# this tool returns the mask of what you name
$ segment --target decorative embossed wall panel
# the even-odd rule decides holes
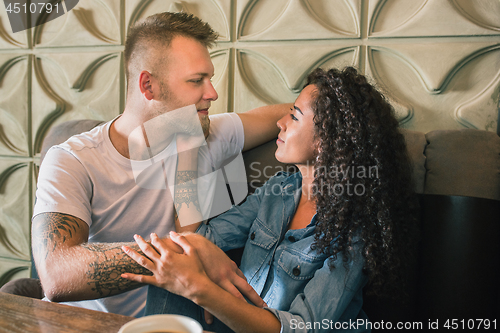
[[[0,9],[0,50],[9,49],[28,48],[28,35],[29,31],[18,32],[14,34],[9,23],[8,17],[4,7]]]
[[[30,55],[24,54],[8,53],[4,54],[0,53],[0,151],[0,155],[19,156],[29,156],[29,109],[28,96],[29,92],[28,73]]]
[[[78,66],[75,66],[75,53],[40,53],[33,58],[32,101],[32,132],[34,152],[39,154],[43,138],[50,127],[61,122],[72,119],[88,119],[108,120],[113,118],[121,112],[120,93],[120,62],[121,56],[120,52],[80,52],[76,54],[78,58]]]
[[[56,19],[31,29],[33,34],[33,44],[37,47],[57,47],[80,46],[117,45],[121,45],[121,1],[111,0],[86,0],[84,1],[79,1],[78,5],[72,10]]]
[[[346,1],[304,0],[244,0],[238,2],[237,10],[238,32],[238,40],[306,40],[340,38],[355,38],[360,36],[360,18],[361,0]]]
[[[369,1],[369,37],[411,37],[442,36],[498,35],[500,31],[500,21],[498,17],[500,10],[500,2],[493,0],[415,0],[411,1],[389,0],[380,0],[376,1]]]
[[[0,286],[11,280],[21,278],[25,278],[29,277],[30,268],[29,263],[23,263],[19,261],[8,259],[2,259],[0,267]]]
[[[312,69],[319,66],[330,67],[344,67],[348,65],[357,66],[359,62],[359,47],[350,45],[334,45],[322,42],[313,48],[298,48],[293,44],[261,46],[248,46],[243,49],[237,49],[236,54],[237,66],[235,70],[235,98],[238,104],[246,107],[239,106],[239,110],[245,110],[262,105],[289,102],[295,99],[305,83],[307,75]]]
[[[500,61],[498,44],[476,42],[464,44],[456,43],[441,43],[433,45],[436,49],[430,49],[426,44],[398,45],[386,45],[382,47],[372,47],[368,48],[369,73],[390,96],[404,104],[414,112],[406,127],[425,130],[461,128],[466,127],[475,127],[488,130],[496,130],[496,120],[498,113],[495,101],[498,101],[498,94]],[[425,61],[425,57],[435,59],[433,62]],[[434,62],[439,62],[442,66],[436,66]],[[490,70],[496,67],[496,71]],[[464,104],[469,105],[466,109]]]
[[[30,260],[30,222],[30,178],[31,163],[25,160],[15,159],[1,159],[0,165],[0,256],[16,259]]]
[[[84,0],[68,13],[41,26],[13,34],[4,7],[0,3],[0,283],[29,274],[30,225],[41,143],[50,128],[66,120],[87,118],[109,120],[117,116],[125,106],[125,81],[122,58],[126,33],[131,24],[154,13],[168,10],[190,12],[209,22],[221,36],[219,43],[210,53],[216,70],[213,81],[220,98],[212,104],[211,113],[240,112],[266,104],[293,101],[298,94],[308,73],[317,66],[332,67],[356,66],[384,91],[391,102],[403,127],[425,132],[436,129],[476,128],[495,132],[497,126],[500,77],[500,0],[185,0]]]

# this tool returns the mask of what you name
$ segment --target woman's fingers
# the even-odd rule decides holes
[[[196,250],[189,242],[185,237],[171,230],[170,235],[170,236],[174,243],[180,246],[185,253],[189,255],[193,253],[196,253]]]
[[[151,284],[156,285],[156,278],[155,280],[154,276],[141,275],[130,273],[124,273],[120,275],[122,278],[133,281],[145,284]]]
[[[172,240],[167,238],[165,239],[160,238],[155,232],[150,235],[151,239],[151,244],[158,250],[160,254],[170,251],[178,253],[183,253],[183,249],[179,245],[175,244]]]
[[[259,307],[267,307],[267,306],[263,300],[259,295],[247,281],[246,278],[236,277],[235,279],[234,277],[232,283],[235,287],[242,294],[251,302],[255,305]]]
[[[146,256],[152,260],[156,260],[160,258],[160,256],[157,250],[152,246],[145,241],[141,236],[136,234],[135,236],[134,234],[134,238],[139,247]]]
[[[230,293],[234,296],[238,298],[246,301],[245,297],[251,302],[255,305],[259,307],[268,307],[262,299],[252,287],[248,284],[246,280],[239,277],[235,277],[232,281],[227,280],[223,282],[220,286],[225,290]]]
[[[242,300],[246,300],[245,299],[238,289],[228,280],[224,280],[220,285],[220,287],[228,292],[234,296]]]
[[[128,246],[122,246],[122,250],[130,257],[140,265],[145,268],[151,271],[153,271],[155,267],[155,264],[148,258],[140,254],[136,251]]]
[[[210,325],[213,323],[213,319],[214,317],[211,313],[206,310],[204,310],[204,315],[206,323]]]
[[[234,267],[235,265],[237,275],[241,278],[245,280],[246,283],[247,279],[245,275],[243,273],[238,267],[236,263],[233,260]]]

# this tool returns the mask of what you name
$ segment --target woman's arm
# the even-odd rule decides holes
[[[199,283],[194,293],[190,298],[193,302],[204,308],[236,332],[280,332],[281,328],[281,323],[273,313],[262,308],[257,307],[233,296],[213,283],[209,279]]]

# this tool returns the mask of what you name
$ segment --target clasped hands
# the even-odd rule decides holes
[[[244,300],[244,296],[255,305],[259,307],[266,307],[265,303],[248,283],[245,277],[234,262],[220,249],[204,237],[200,235],[190,233],[184,235],[171,232],[169,238],[159,238],[155,233],[151,234],[151,245],[138,235],[133,236],[144,255],[140,254],[128,246],[123,246],[122,250],[141,266],[152,272],[152,276],[127,273],[121,274],[122,278],[159,287],[192,300],[199,296],[200,286],[205,283],[214,283],[238,298]],[[211,317],[206,314],[207,323],[211,323]]]

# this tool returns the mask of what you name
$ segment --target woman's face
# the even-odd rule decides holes
[[[308,85],[302,91],[296,100],[293,107],[290,111],[290,114],[286,115],[277,122],[280,132],[278,136],[277,143],[278,147],[275,154],[277,160],[283,163],[301,165],[306,164],[313,165],[314,157],[314,125],[313,120],[314,114],[311,106],[313,99],[313,93],[316,88],[314,85]]]

